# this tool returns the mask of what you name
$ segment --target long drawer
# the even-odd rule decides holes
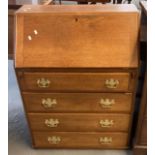
[[[100,132],[109,131],[125,131],[127,132],[129,128],[130,116],[129,114],[94,114],[74,113],[29,113],[28,116],[30,123],[31,129],[35,131],[67,131],[65,132],[70,131],[68,132],[84,131],[89,132],[96,131]]]
[[[23,92],[23,97],[26,108],[28,112],[127,112],[127,113],[131,112],[132,94],[130,93],[33,93]]]
[[[128,144],[128,134],[124,133],[93,133],[87,132],[89,133],[73,132],[68,133],[64,132],[33,132],[34,142],[34,147],[43,148],[92,148],[104,148],[108,149],[113,148],[120,149],[127,148]]]
[[[66,92],[75,92],[80,91],[87,92],[92,91],[92,92],[96,91],[103,92],[128,91],[132,91],[133,87],[133,83],[134,81],[131,77],[130,73],[58,73],[32,72],[25,72],[21,75],[20,76],[19,81],[21,85],[21,89],[25,91],[35,90],[54,91],[61,92],[59,91]]]

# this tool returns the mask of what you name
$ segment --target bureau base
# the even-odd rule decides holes
[[[136,145],[134,148],[134,155],[147,155],[147,146],[140,146]]]

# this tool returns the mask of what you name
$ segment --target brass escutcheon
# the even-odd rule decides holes
[[[59,121],[60,120],[51,118],[49,119],[45,119],[45,125],[48,127],[52,127],[50,128],[57,127],[59,123]]]
[[[53,137],[48,137],[47,139],[50,144],[57,144],[61,142],[61,138],[58,136],[51,136]]]
[[[100,101],[100,106],[101,104],[102,108],[110,108],[114,103],[115,105],[115,101],[116,100],[112,99],[111,100],[107,98],[105,99],[102,98]]]
[[[115,79],[110,78],[112,79],[107,79],[105,82],[105,84],[107,88],[111,88],[112,89],[117,88],[118,84],[119,86],[119,81]]]
[[[42,104],[44,108],[52,108],[57,104],[57,100],[55,99],[48,98],[44,99],[43,97],[42,102]]]
[[[38,87],[42,88],[46,88],[49,87],[50,83],[51,83],[50,80],[43,78],[41,78],[37,80],[37,83]]]
[[[106,120],[100,120],[100,122],[99,122],[101,126],[101,127],[105,128],[106,127],[112,127],[114,125],[114,121],[112,120],[104,119]]]
[[[100,137],[99,140],[101,144],[108,144],[112,143],[112,137]]]

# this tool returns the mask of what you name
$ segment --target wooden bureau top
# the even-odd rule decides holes
[[[74,13],[72,14],[81,13],[91,13],[91,14],[107,12],[125,12],[137,12],[137,8],[132,4],[122,4],[124,5],[119,4],[115,5],[111,4],[112,5],[108,4],[109,5],[57,5],[51,6],[31,5],[26,5],[21,8],[16,12],[20,13],[43,13],[41,14],[48,13],[59,13],[57,14],[66,13]],[[29,12],[26,12],[23,10],[28,9],[28,11]],[[32,8],[30,9],[27,8]]]
[[[16,42],[15,67],[18,68],[67,68],[67,67],[74,68],[136,68],[138,65],[138,43],[139,21],[139,14],[135,6],[131,4],[125,5],[65,5],[55,6],[57,5],[49,6],[31,6],[33,5],[24,6],[16,13]]]

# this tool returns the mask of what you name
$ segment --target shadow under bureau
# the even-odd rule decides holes
[[[129,143],[132,120],[138,69],[138,42],[139,20],[139,14],[134,5],[94,5],[86,6],[82,5],[78,6],[57,6],[24,6],[16,12],[16,44],[15,65],[16,73],[25,109],[26,114],[32,137],[32,143],[35,148],[92,148],[115,149],[124,149],[129,147]]]

